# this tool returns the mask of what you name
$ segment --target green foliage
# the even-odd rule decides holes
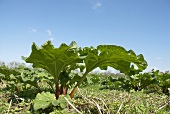
[[[133,67],[132,63],[136,65],[140,71],[144,70],[147,66],[147,62],[146,62],[141,54],[136,56],[136,55],[132,50],[126,51],[123,47],[114,45],[98,45],[96,49],[92,47],[90,48],[80,48],[79,52],[80,54],[80,56],[86,56],[86,58],[84,60],[85,65],[87,74],[93,70],[98,67],[103,70],[106,70],[108,66],[109,66],[118,70],[123,73],[127,74],[131,69]]]
[[[9,68],[6,66],[4,66],[0,68],[0,76],[2,76],[2,79],[8,81],[7,84],[8,82],[7,86],[8,88],[13,90],[14,92],[16,88],[18,91],[18,92],[22,90],[20,89],[25,89],[29,86],[28,85],[36,87],[40,91],[41,91],[40,86],[39,88],[38,82],[45,80],[45,77],[49,76],[47,75],[49,74],[44,71],[40,69],[35,69],[27,68],[22,66],[14,68]]]
[[[73,114],[78,113],[71,106],[67,104],[65,98],[67,98],[72,105],[78,110],[83,113],[100,113],[98,107],[99,105],[101,113],[117,113],[118,110],[123,102],[122,108],[121,108],[119,113],[160,113],[167,113],[170,111],[168,106],[169,101],[168,97],[160,93],[162,92],[154,92],[159,89],[163,88],[159,86],[159,82],[157,85],[158,87],[154,86],[157,84],[152,84],[146,87],[147,90],[135,92],[133,89],[129,78],[130,77],[118,74],[96,73],[89,73],[85,80],[84,80],[83,84],[74,99],[69,99],[69,96],[61,95],[57,101],[53,93],[49,93],[49,85],[47,84],[48,80],[52,80],[55,78],[43,70],[39,69],[19,68],[15,68],[15,70],[20,72],[20,77],[23,73],[26,78],[30,77],[31,80],[34,77],[40,81],[37,82],[43,92],[42,93],[36,92],[33,85],[27,84],[26,88],[20,89],[22,90],[18,93],[9,94],[11,90],[5,90],[1,85],[11,82],[4,79],[1,80],[5,83],[0,83],[0,85],[3,89],[0,89],[0,100],[1,98],[0,105],[0,113],[8,113],[8,109],[10,105],[10,101],[13,100],[10,108],[9,113],[22,113],[26,114],[33,113],[33,114],[40,113],[59,114],[63,114],[68,113]],[[108,89],[100,90],[98,89],[101,87],[100,83],[104,81],[109,81],[105,82],[109,88],[120,89],[124,91],[127,84],[129,84],[130,89],[130,93],[114,90],[106,90]],[[69,75],[70,78],[66,85],[71,83],[71,80],[77,81],[81,78],[76,79],[77,71],[73,72],[68,69],[66,71]],[[154,79],[158,79],[157,76],[165,73],[158,73],[154,71],[150,73],[145,73],[146,79],[143,80]],[[141,83],[140,79],[142,74],[133,76],[132,77],[135,82],[134,85],[139,85],[136,81]],[[17,83],[23,83],[22,86],[26,85],[22,81]],[[82,77],[82,73],[78,76]],[[140,88],[145,86],[141,85]],[[168,72],[165,72],[167,76]],[[146,75],[151,75],[147,77]],[[42,88],[46,88],[45,90]],[[158,109],[162,107],[162,109]]]
[[[60,75],[61,71],[63,71],[65,67],[73,63],[81,61],[80,60],[76,52],[77,46],[78,45],[74,42],[72,42],[69,46],[63,43],[64,44],[61,44],[59,48],[54,48],[54,47],[51,43],[51,41],[48,41],[39,48],[37,47],[35,43],[33,43],[32,48],[32,52],[30,56],[25,60],[28,63],[33,63],[33,67],[36,68],[42,68],[48,71],[54,78],[58,79],[59,75]]]
[[[43,109],[47,108],[48,107],[52,104],[55,106],[58,105],[58,102],[56,102],[55,95],[50,93],[51,92],[45,92],[47,93],[42,92],[41,95],[39,92],[37,95],[34,101],[34,109],[37,110],[42,108]]]
[[[158,71],[156,71],[152,70],[152,72],[146,73],[142,73],[129,76],[119,77],[109,77],[104,80],[101,84],[103,85],[103,88],[100,89],[121,89],[129,91],[132,90],[138,91],[145,90],[148,92],[154,92],[163,93],[167,95],[169,95],[170,93],[170,91],[167,89],[170,88],[169,82],[170,84],[170,74],[169,72],[161,73]],[[160,92],[161,91],[163,92]]]
[[[62,95],[60,96],[58,100],[56,100],[55,96],[56,95],[49,92],[41,92],[43,93],[38,93],[34,101],[34,110],[36,111],[40,110],[38,111],[42,110],[41,111],[48,109],[52,109],[52,107],[56,107],[57,110],[60,110],[66,108],[67,104],[67,102],[64,97],[68,98],[68,96]]]
[[[154,75],[158,76],[156,78],[158,82],[158,84],[161,88],[163,93],[167,94],[165,95],[170,95],[170,89],[169,91],[170,85],[170,75],[169,71],[168,71],[164,73],[160,73],[158,70],[154,72],[153,70]]]
[[[0,69],[0,77],[5,80],[9,81],[13,79],[12,78],[11,74],[15,76],[20,74],[20,72],[19,72],[14,69],[8,68],[8,67],[4,65],[5,66],[1,66]]]

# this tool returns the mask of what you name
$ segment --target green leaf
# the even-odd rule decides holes
[[[64,71],[60,73],[59,80],[60,80],[62,85],[66,85],[66,84],[70,79],[70,78],[68,74],[66,71]]]
[[[126,51],[123,47],[114,45],[100,45],[96,48],[98,49],[94,49],[88,50],[88,54],[84,61],[85,61],[86,71],[87,72],[89,72],[98,67],[100,67],[102,69],[107,70],[105,69],[109,66],[118,70],[123,73],[127,74],[131,69],[130,69],[132,64],[135,64],[138,68],[138,69],[142,71],[143,70],[147,67],[147,62],[146,62],[141,54],[137,56],[136,55],[132,50],[128,51]]]
[[[74,76],[70,81],[71,84],[72,82],[72,84],[80,80],[82,77],[81,78],[78,74]]]
[[[32,52],[31,54],[26,60],[27,63],[33,63],[33,67],[36,68],[42,68],[46,70],[53,76],[57,79],[58,79],[59,75],[64,68],[69,65],[73,63],[75,63],[82,62],[82,61],[79,57],[77,51],[77,46],[76,42],[73,41],[69,46],[63,43],[64,44],[61,44],[59,48],[54,48],[54,47],[51,43],[51,41],[47,41],[47,42],[40,47],[40,48],[34,43],[33,42],[32,48]]]
[[[68,97],[70,96],[61,95],[58,100],[59,103],[61,108],[64,108],[62,109],[66,108],[67,104],[67,102],[64,97],[70,98]]]
[[[49,93],[51,92],[45,92],[47,93],[43,92],[42,93],[38,93],[34,101],[34,109],[36,110],[40,109],[44,109],[48,107],[52,104],[55,106],[56,104],[57,106],[57,102],[54,94]]]
[[[21,56],[21,59],[25,61],[27,58],[28,57]]]
[[[56,100],[52,101],[52,103],[53,106],[58,106],[59,104],[60,103]]]
[[[43,109],[50,107],[51,105],[56,106],[60,106],[61,108],[65,108],[67,105],[67,101],[63,98],[66,97],[69,99],[68,97],[70,96],[61,95],[58,100],[56,100],[55,95],[49,92],[41,92],[43,93],[38,93],[34,101],[34,110]]]

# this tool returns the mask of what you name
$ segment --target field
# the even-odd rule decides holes
[[[158,70],[153,70],[149,72],[141,72],[146,69],[148,65],[142,54],[136,55],[133,50],[127,50],[120,46],[112,45],[100,45],[95,48],[93,46],[82,48],[77,46],[76,42],[73,41],[70,45],[61,44],[59,48],[54,48],[50,40],[48,41],[39,48],[34,42],[32,46],[32,51],[29,57],[22,56],[22,59],[27,63],[31,63],[31,67],[24,64],[13,62],[6,64],[4,62],[0,62],[0,113],[5,114],[69,114],[76,114],[74,113],[83,114],[170,114],[170,71],[162,72]],[[97,72],[94,72],[94,69],[99,68],[102,70],[107,70],[108,66],[120,71],[120,73],[116,74],[108,72],[101,73]]]
[[[71,100],[68,95],[64,95],[60,96],[61,100],[59,101],[62,103],[52,103],[51,99],[55,100],[55,96],[50,86],[45,79],[44,74],[48,75],[45,71],[37,69],[28,68],[24,68],[20,66],[21,71],[28,75],[33,75],[38,77],[42,81],[37,81],[38,85],[37,87],[33,85],[34,80],[36,83],[36,79],[32,80],[32,84],[28,81],[18,83],[18,85],[13,85],[16,83],[15,80],[11,79],[12,81],[5,80],[5,78],[1,79],[0,88],[0,100],[1,98],[0,105],[0,112],[3,114],[9,113],[7,114],[40,114],[38,113],[45,114],[65,114],[69,113],[76,114],[74,113],[91,114],[148,114],[166,114],[170,113],[170,99],[169,95],[165,95],[160,88],[155,88],[156,86],[152,88],[144,89],[140,91],[136,91],[132,89],[128,91],[122,88],[116,88],[113,84],[115,83],[106,84],[106,81],[109,81],[111,76],[114,80],[118,77],[122,77],[122,75],[109,73],[97,73],[97,72],[89,74],[88,79],[84,82],[82,86],[80,86],[77,93]],[[45,97],[40,101],[35,100],[37,94],[42,92],[46,93],[51,92],[50,94]],[[36,107],[34,106],[36,102],[39,103],[39,109],[35,110]],[[51,95],[54,97],[52,98],[48,97]],[[68,92],[71,90],[69,88]],[[44,99],[48,99],[44,101]],[[50,103],[48,106],[48,102]],[[44,106],[42,105],[44,102]],[[28,72],[26,71],[31,70]]]

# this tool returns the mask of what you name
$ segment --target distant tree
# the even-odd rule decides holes
[[[0,61],[0,66],[4,66],[5,64],[5,62]]]

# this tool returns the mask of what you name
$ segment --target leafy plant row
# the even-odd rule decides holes
[[[46,79],[48,78],[47,77],[51,77],[52,79],[52,76],[51,76],[43,70],[39,69],[26,68],[22,67],[17,68],[13,69],[5,67],[1,67],[1,79],[9,84],[6,84],[8,87],[5,89],[10,88],[10,91],[17,91],[17,93],[15,93],[21,97],[24,97],[24,93],[23,95],[22,91],[30,90],[32,85],[32,87],[36,87],[39,90],[34,84],[28,83],[30,81],[24,81],[25,79],[19,82],[15,80],[20,79],[19,77],[27,77],[27,80],[31,80],[39,85],[41,81],[44,85],[44,82],[49,83]],[[148,80],[147,78],[149,77],[156,76],[155,74],[157,74],[162,75],[162,79],[164,77],[162,74],[167,75],[167,77],[165,78],[169,79],[168,76],[169,73],[168,72],[162,73],[158,73],[158,71],[154,71],[150,73],[144,73],[141,79],[146,80],[144,81],[143,81],[137,78],[133,78],[135,79],[131,82],[130,81],[126,81],[130,83],[119,82],[121,78],[125,78],[125,75],[115,74],[103,73],[90,73],[85,80],[83,84],[83,86],[92,86],[103,84],[103,88],[116,89],[123,90],[127,90],[132,91],[134,88],[133,84],[138,85],[140,85],[139,83],[144,82]],[[59,100],[56,100],[55,95],[51,93],[47,92],[40,92],[44,90],[43,89],[41,85],[40,88],[41,91],[40,91],[36,93],[30,93],[24,92],[27,93],[26,97],[32,97],[34,101],[34,106],[32,110],[39,110],[39,113],[46,111],[46,112],[54,110],[56,110],[57,109],[52,109],[52,107],[58,107],[57,110],[60,110],[58,109],[59,107],[62,109],[66,108],[67,104],[66,100],[64,99],[68,99],[71,103],[71,101],[74,103],[72,100],[70,100],[68,96],[60,96]],[[160,88],[153,86],[155,87],[151,87],[153,84],[150,85],[146,87],[148,88],[149,87],[151,88],[149,90],[155,93],[156,92],[157,93]],[[84,106],[86,104],[79,104],[79,101],[73,100],[80,105]],[[7,74],[6,75],[2,75],[2,71],[2,69],[6,71],[3,74]],[[17,87],[14,86],[18,84],[18,88],[20,88],[20,91],[18,91]],[[32,80],[32,76],[36,79],[37,80]],[[168,82],[168,80],[166,81],[159,81],[162,82]],[[144,87],[142,85],[138,88]],[[138,83],[134,83],[133,81],[138,82]],[[14,73],[18,71],[18,73],[16,74]],[[73,76],[76,73],[72,73]],[[100,87],[102,90],[102,85]],[[24,102],[22,101],[20,104],[21,104]],[[134,76],[137,77],[138,77],[138,75]],[[146,76],[146,75],[150,75],[151,76]],[[52,92],[52,89],[49,90]],[[97,90],[97,91],[101,91],[102,92],[101,90]],[[47,109],[51,109],[49,110],[47,111]],[[25,76],[23,75],[24,73],[25,75]],[[142,89],[137,90],[138,91]],[[15,111],[17,111],[16,108]],[[142,75],[141,73],[140,76]],[[124,88],[127,87],[129,88]],[[90,109],[93,110],[95,109]],[[20,74],[19,72],[20,70]]]
[[[137,91],[141,91],[145,90],[147,92],[163,93],[167,95],[169,95],[170,93],[170,73],[168,71],[163,73],[164,72],[159,72],[159,70],[154,71],[153,69],[151,72],[146,73],[142,73],[129,76],[117,77],[111,77],[111,76],[104,79],[105,80],[101,82],[101,85],[104,86],[100,89],[114,89],[130,91],[132,90]]]

